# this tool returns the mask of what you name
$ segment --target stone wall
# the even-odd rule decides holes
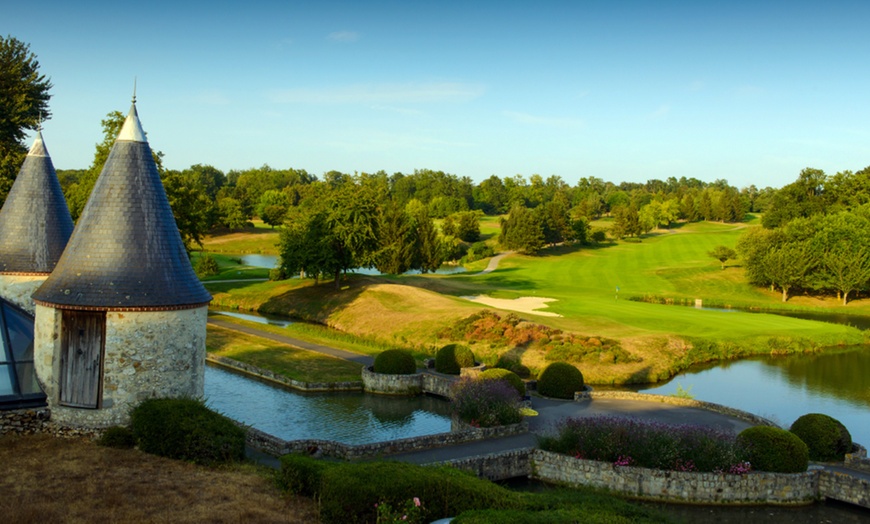
[[[589,390],[575,393],[574,400],[579,401],[590,399],[620,399],[659,402],[667,404],[704,409],[743,420],[755,425],[778,427],[774,422],[750,413],[718,404],[679,397],[622,391],[607,391],[601,392]]]
[[[420,395],[423,391],[423,381],[421,373],[407,374],[393,374],[375,373],[370,365],[362,368],[362,379],[364,391],[373,393],[393,395]]]
[[[122,312],[107,312],[102,377],[102,394],[99,409],[79,409],[58,405],[59,394],[61,311],[43,306],[36,306],[34,357],[37,376],[46,394],[53,421],[61,426],[99,428],[128,424],[130,410],[145,399],[167,397],[202,397],[204,388],[205,344],[207,307],[172,311]]]
[[[519,424],[494,428],[475,428],[471,430],[445,433],[359,445],[351,445],[328,440],[308,439],[287,441],[239,423],[247,432],[247,444],[272,455],[278,456],[289,453],[301,453],[350,460],[365,459],[436,448],[462,443],[513,435],[528,432],[528,424],[524,422]]]
[[[10,302],[20,307],[32,315],[34,314],[35,306],[31,296],[36,289],[47,279],[48,275],[25,276],[23,275],[0,275],[0,296]]]
[[[579,459],[538,449],[533,451],[531,458],[531,477],[545,481],[607,489],[626,496],[660,501],[716,504],[807,504],[819,497],[818,471],[790,474],[757,472],[744,475],[667,471],[614,465],[609,463]]]
[[[865,508],[870,508],[870,483],[865,476],[864,478],[850,475],[840,471],[828,470],[819,471],[818,480],[819,484],[818,488],[820,497],[824,497],[861,506]]]
[[[45,432],[46,426],[50,417],[50,411],[46,408],[35,408],[33,409],[18,409],[14,410],[0,411],[0,435],[12,434],[19,435],[26,435]]]
[[[359,381],[349,382],[307,382],[295,380],[262,368],[248,364],[229,358],[211,354],[207,354],[207,361],[232,370],[284,386],[303,391],[310,392],[351,391],[361,391],[363,388],[363,383]]]
[[[447,465],[476,474],[479,477],[493,481],[504,480],[512,478],[529,476],[530,470],[530,458],[535,448],[526,448],[511,451],[452,460],[431,464],[435,465]]]
[[[861,444],[853,443],[854,451],[845,455],[844,465],[849,468],[854,469],[868,473],[870,473],[870,460],[867,456],[867,450]]]

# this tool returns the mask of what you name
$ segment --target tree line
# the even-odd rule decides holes
[[[755,228],[744,233],[738,241],[737,250],[741,254],[748,281],[753,284],[781,290],[783,302],[796,292],[814,293],[818,295],[835,294],[845,306],[851,296],[870,289],[870,166],[857,172],[844,171],[828,177],[822,170],[808,168],[802,171],[797,180],[775,193],[770,209],[762,218],[762,228]]]

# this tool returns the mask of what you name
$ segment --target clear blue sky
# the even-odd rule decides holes
[[[164,166],[179,170],[201,162],[226,171],[261,166],[304,168],[317,176],[328,170],[410,172],[419,167],[441,170],[478,181],[490,176],[558,175],[573,186],[580,177],[593,176],[616,182],[687,176],[707,181],[723,178],[737,186],[779,187],[795,180],[803,167],[817,167],[831,173],[870,166],[870,1],[647,1],[316,2],[56,1],[38,2],[7,2],[0,11],[0,32],[28,43],[53,83],[51,106],[53,118],[44,125],[45,142],[58,169],[88,167],[101,136],[100,120],[111,110],[128,111],[135,76],[140,117],[152,147],[165,153]]]

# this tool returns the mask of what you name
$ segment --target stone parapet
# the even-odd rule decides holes
[[[423,373],[405,374],[387,374],[374,372],[372,366],[367,366],[362,368],[362,381],[364,391],[372,393],[391,395],[419,395],[423,393]]]
[[[247,444],[264,452],[277,456],[289,453],[305,453],[316,456],[322,456],[350,460],[367,459],[429,449],[523,433],[528,431],[528,425],[524,423],[494,428],[474,428],[469,430],[437,434],[368,444],[352,445],[328,440],[306,439],[287,441],[239,423],[247,432]]]
[[[429,464],[433,465],[448,465],[474,474],[487,480],[496,481],[528,476],[531,470],[530,461],[534,448],[524,448],[510,451],[476,456]]]

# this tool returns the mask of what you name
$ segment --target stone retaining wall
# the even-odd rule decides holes
[[[789,505],[811,503],[819,497],[818,471],[790,474],[760,472],[743,475],[667,471],[614,465],[610,463],[579,459],[556,453],[535,449],[531,456],[531,477],[545,481],[602,488],[627,496],[660,501],[714,504],[766,504]]]
[[[374,372],[372,366],[365,366],[362,370],[362,381],[364,391],[373,393],[393,395],[419,395],[423,393],[422,377],[423,373],[405,374],[392,374],[378,373]]]
[[[307,392],[350,391],[360,391],[364,388],[362,381],[344,382],[307,382],[299,381],[280,375],[268,370],[244,363],[238,361],[230,358],[211,354],[207,354],[206,359],[207,361],[221,366],[236,371],[284,386]]]
[[[0,411],[0,435],[12,434],[21,435],[26,435],[45,432],[45,428],[50,417],[50,411],[46,408],[34,408],[32,409],[21,409],[4,411]]]
[[[870,459],[867,458],[867,450],[859,444],[853,442],[854,451],[845,455],[844,465],[849,468],[850,468],[865,472],[870,473]]]
[[[823,470],[818,472],[818,493],[820,497],[824,497],[861,506],[865,508],[870,508],[870,481],[865,479],[839,472],[830,470]]]
[[[776,423],[764,418],[744,411],[713,403],[678,397],[671,396],[642,393],[615,391],[584,391],[575,393],[574,401],[601,399],[620,399],[659,402],[667,404],[703,409],[740,419],[755,425],[779,427]]]
[[[305,453],[317,456],[324,456],[348,460],[364,459],[430,449],[479,440],[483,440],[524,433],[528,431],[528,423],[524,423],[493,428],[475,428],[468,430],[431,435],[367,444],[353,445],[327,440],[310,439],[286,441],[253,428],[237,423],[247,431],[247,444],[264,452],[277,456],[289,453]]]
[[[530,472],[530,458],[535,448],[524,448],[505,452],[476,456],[430,464],[431,465],[447,465],[476,474],[480,478],[495,481],[528,476]]]

